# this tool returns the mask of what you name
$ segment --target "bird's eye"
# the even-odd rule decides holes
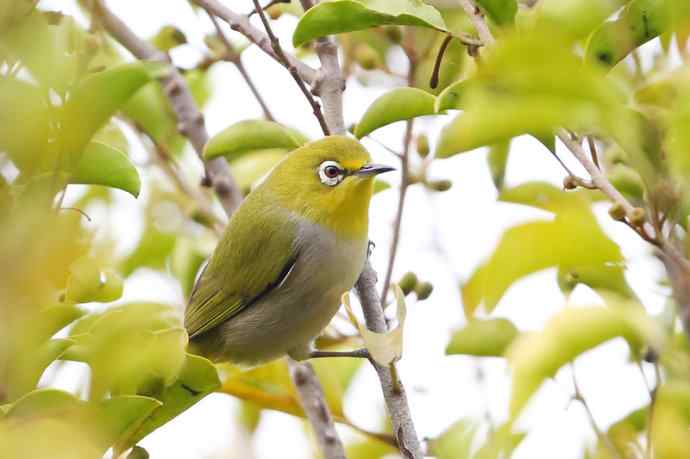
[[[333,161],[324,161],[319,167],[318,174],[321,182],[326,185],[330,186],[334,186],[340,183],[344,177],[344,170],[337,162]]]

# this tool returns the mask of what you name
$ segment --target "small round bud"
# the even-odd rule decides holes
[[[266,11],[271,19],[275,20],[279,19],[282,15],[283,13],[281,9],[274,5],[274,6],[268,8]]]
[[[354,58],[361,67],[366,70],[373,70],[378,66],[379,62],[379,57],[375,50],[369,45],[364,43],[360,43],[362,44],[357,45],[354,52]]]
[[[452,186],[452,182],[449,180],[445,179],[443,180],[439,180],[431,181],[427,183],[427,188],[428,188],[435,191],[441,192],[448,191]]]
[[[563,188],[567,190],[572,190],[577,188],[578,187],[578,183],[576,178],[571,175],[569,175],[564,178],[563,183]]]
[[[400,280],[398,284],[404,295],[408,295],[410,293],[415,290],[418,282],[418,278],[414,272],[406,272]]]
[[[641,226],[645,223],[646,219],[646,214],[643,208],[635,207],[627,216],[628,220],[635,226]]]
[[[403,34],[402,35],[402,30],[400,27],[396,26],[385,27],[385,33],[387,37],[391,42],[396,43],[396,44],[401,42]]]
[[[422,301],[427,299],[431,294],[433,290],[433,285],[428,282],[419,282],[415,288],[415,292],[417,296],[418,300]]]
[[[626,215],[625,211],[622,206],[618,203],[614,203],[610,208],[609,210],[609,214],[611,218],[617,221],[623,221]]]
[[[420,134],[416,140],[416,149],[419,156],[423,158],[429,155],[430,150],[428,138],[425,134]]]
[[[143,448],[139,446],[134,446],[131,451],[127,456],[127,459],[149,459],[149,455],[147,451]]]

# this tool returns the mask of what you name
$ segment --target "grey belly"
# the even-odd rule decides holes
[[[339,308],[341,295],[352,288],[365,262],[367,241],[343,241],[331,236],[323,237],[323,231],[317,231],[310,225],[302,231],[298,260],[283,284],[218,327],[199,337],[197,344],[201,346],[204,353],[213,359],[247,365],[254,365],[280,357],[289,352],[293,354],[308,349],[312,340],[326,327]]]

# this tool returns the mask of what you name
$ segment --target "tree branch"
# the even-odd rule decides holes
[[[231,29],[243,35],[249,40],[265,52],[276,60],[280,62],[280,58],[275,52],[271,45],[269,37],[251,24],[246,16],[234,12],[216,0],[192,0],[198,5],[207,11],[222,19],[230,25]],[[301,78],[312,86],[318,72],[309,66],[290,54],[286,53],[285,55],[288,62],[294,67]]]
[[[379,365],[376,361],[371,360],[379,378],[388,412],[391,418],[393,429],[400,451],[406,459],[420,459],[424,457],[410,412],[404,387],[393,364],[389,367]],[[385,334],[387,327],[382,306],[376,288],[377,277],[375,272],[368,261],[356,285],[356,289],[361,302],[367,328],[372,331]]]
[[[333,420],[325,400],[322,389],[312,367],[309,363],[299,363],[288,357],[288,364],[291,376],[298,393],[301,405],[313,429],[321,451],[325,459],[346,459],[344,448],[337,434]]]
[[[495,41],[495,40],[485,20],[481,9],[475,4],[473,0],[458,0],[461,6],[470,19],[482,42],[486,45],[492,45]]]
[[[422,459],[423,455],[410,412],[405,392],[394,365],[384,367],[372,361],[380,381],[388,412],[390,416],[399,449],[406,459]],[[345,132],[344,124],[342,96],[345,86],[339,63],[337,46],[330,38],[324,37],[317,40],[316,51],[322,65],[318,72],[317,82],[313,87],[323,101],[326,120],[333,133],[340,134]],[[367,328],[380,333],[387,331],[383,310],[376,288],[377,275],[368,260],[355,286],[361,302]],[[315,0],[300,0],[306,11],[315,4]]]
[[[198,156],[203,161],[203,149],[208,140],[208,136],[204,122],[204,117],[198,109],[184,78],[171,64],[168,75],[162,78],[162,86],[169,100],[177,118],[179,132],[189,139]],[[139,37],[119,18],[112,13],[106,6],[103,0],[94,0],[94,14],[109,33],[135,56],[142,60],[162,62],[170,64],[169,57]],[[212,186],[227,214],[230,215],[239,205],[242,199],[242,195],[230,172],[229,166],[224,158],[218,158],[204,163],[206,173],[205,182]]]
[[[311,106],[314,114],[318,121],[323,132],[326,136],[330,135],[330,131],[322,113],[320,104],[315,100],[310,92],[306,87],[305,83],[299,74],[295,66],[291,64],[282,48],[278,39],[273,32],[269,22],[267,19],[264,11],[260,5],[258,0],[253,0],[254,5],[267,33],[273,50],[278,57],[278,61],[286,68],[297,84],[303,94]]]

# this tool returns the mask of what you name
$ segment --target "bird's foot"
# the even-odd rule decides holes
[[[362,348],[351,351],[311,351],[309,357],[311,359],[317,358],[338,357],[361,358],[369,359],[370,355],[367,349]]]

